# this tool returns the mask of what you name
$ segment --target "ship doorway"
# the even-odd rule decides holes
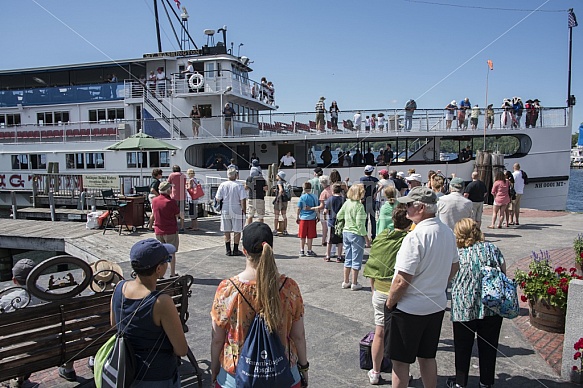
[[[236,152],[237,153],[236,158],[236,164],[239,168],[240,169],[247,169],[251,162],[249,159],[250,155],[250,149],[249,145],[237,145]]]

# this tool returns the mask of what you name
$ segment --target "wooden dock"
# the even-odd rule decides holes
[[[65,252],[90,262],[105,259],[119,263],[129,261],[129,253],[132,246],[138,241],[148,238],[155,238],[154,233],[145,229],[139,229],[134,233],[129,233],[123,229],[120,236],[116,230],[107,230],[104,235],[103,229],[87,230],[85,224],[78,222],[53,222],[49,221],[0,219],[0,248],[27,250],[35,250]],[[222,234],[219,230],[220,222],[218,217],[199,219],[200,231],[190,231],[184,234],[180,234],[179,257],[181,252],[189,252],[202,250],[214,247],[224,249]]]

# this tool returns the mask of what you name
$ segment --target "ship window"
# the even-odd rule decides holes
[[[128,152],[127,155],[127,168],[137,168],[135,167],[141,168],[146,167],[147,163],[147,152]],[[144,161],[144,163],[141,162]]]
[[[198,105],[199,111],[201,115],[201,117],[204,117],[208,118],[212,117],[212,106],[209,104],[205,104],[201,105]]]
[[[24,169],[28,169],[28,155],[24,154],[19,154],[21,155],[12,155],[12,168],[18,170]]]
[[[31,169],[45,169],[46,167],[46,154],[32,154],[30,155]]]
[[[208,62],[204,64],[206,68],[204,76],[208,78],[214,78],[215,63],[213,62]]]
[[[170,167],[169,156],[169,152],[167,151],[151,151],[153,152],[149,152],[149,167]]]
[[[104,168],[104,154],[102,153],[86,153],[85,155],[86,167],[88,169],[93,169]]]
[[[6,122],[7,126],[21,125],[21,118],[20,114],[7,114],[6,117]]]

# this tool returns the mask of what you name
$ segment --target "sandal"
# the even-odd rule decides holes
[[[494,225],[490,225],[488,226],[486,227],[490,229],[495,229],[495,226]]]
[[[331,262],[331,259],[330,258],[326,256],[326,257],[323,258],[325,262]]]

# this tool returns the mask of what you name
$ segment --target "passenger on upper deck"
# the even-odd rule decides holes
[[[157,68],[156,81],[156,87],[160,97],[165,97],[166,93],[166,76],[163,67],[159,67]]]
[[[338,116],[340,112],[336,101],[333,101],[331,105],[329,111],[330,111],[332,130],[334,131],[338,130]]]
[[[321,96],[315,107],[316,115],[316,127],[318,131],[324,131],[325,125],[325,116],[326,110],[324,102],[325,98],[325,97]]]
[[[457,104],[455,100],[453,100],[445,107],[446,113],[445,117],[446,123],[446,130],[451,128],[452,123],[457,109]]]
[[[412,120],[414,112],[417,108],[417,105],[414,99],[411,99],[407,101],[405,108],[405,131],[410,131],[412,128]]]

